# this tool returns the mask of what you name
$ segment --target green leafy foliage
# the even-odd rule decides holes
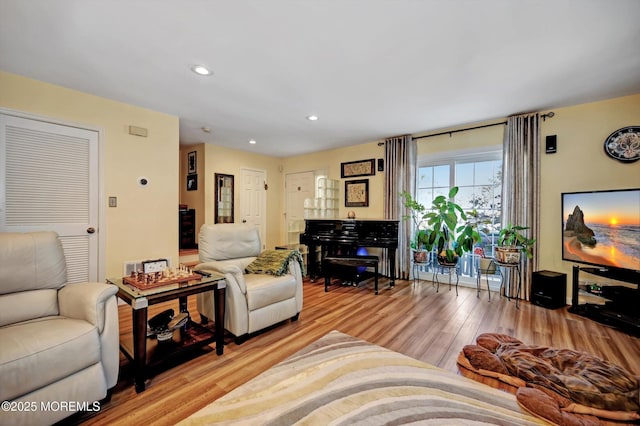
[[[447,197],[441,195],[434,198],[430,211],[411,197],[406,191],[400,194],[404,199],[405,205],[412,213],[403,217],[405,219],[412,218],[417,231],[411,248],[420,248],[431,251],[435,247],[439,256],[449,262],[454,263],[463,253],[472,251],[475,244],[480,241],[480,235],[477,230],[477,211],[465,213],[461,206],[452,201],[460,188],[452,186]],[[425,222],[427,227],[420,229]]]
[[[533,256],[533,246],[537,240],[528,238],[522,231],[526,231],[530,228],[523,226],[510,224],[500,230],[498,241],[498,246],[519,247],[523,253],[525,253],[530,260]]]

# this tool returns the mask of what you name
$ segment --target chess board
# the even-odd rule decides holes
[[[123,281],[127,284],[134,286],[139,289],[143,290],[158,287],[165,286],[170,284],[187,282],[194,280],[199,280],[203,277],[198,274],[192,273],[188,275],[181,275],[172,277],[160,278],[154,281],[138,280],[137,278],[127,277],[123,277]]]

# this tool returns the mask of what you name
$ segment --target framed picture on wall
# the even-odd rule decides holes
[[[187,191],[197,190],[197,174],[191,174],[187,176]]]
[[[197,171],[197,151],[193,151],[188,153],[188,165],[187,174],[192,175],[190,174],[195,174]]]
[[[375,175],[375,159],[367,159],[369,160],[364,160],[341,163],[341,178],[347,178],[354,177]]]
[[[369,207],[369,199],[368,195],[369,191],[369,181],[370,180],[366,179],[359,180],[345,181],[345,207]]]

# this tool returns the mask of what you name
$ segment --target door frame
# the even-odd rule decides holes
[[[104,282],[105,278],[106,260],[106,232],[105,203],[102,201],[105,199],[104,180],[105,165],[104,144],[104,129],[100,127],[58,118],[7,108],[0,106],[0,114],[58,125],[77,128],[90,131],[96,132],[98,136],[98,202],[98,245],[97,274],[98,282]]]

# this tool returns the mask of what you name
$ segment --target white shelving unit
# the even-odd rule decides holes
[[[338,217],[339,203],[339,181],[322,176],[319,176],[316,180],[316,197],[312,199],[310,198],[304,200],[304,215],[305,219],[332,219]]]

